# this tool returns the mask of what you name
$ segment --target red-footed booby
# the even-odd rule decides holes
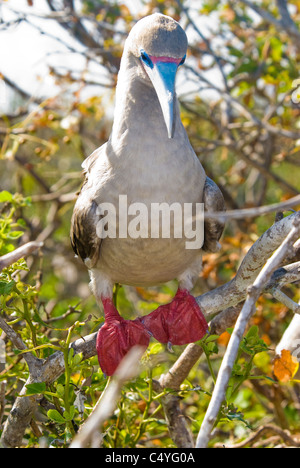
[[[175,90],[175,79],[178,67],[184,63],[187,50],[187,37],[180,25],[170,17],[158,13],[141,19],[132,29],[125,43],[117,84],[113,128],[108,142],[93,152],[83,163],[84,182],[74,208],[71,224],[71,241],[74,251],[84,262],[89,270],[92,290],[99,305],[103,304],[105,320],[97,335],[97,350],[100,367],[106,375],[112,375],[123,357],[135,345],[148,346],[150,335],[162,343],[181,345],[196,341],[204,337],[208,330],[208,325],[195,299],[190,293],[201,271],[203,250],[214,251],[219,249],[219,241],[224,225],[211,220],[205,220],[201,243],[194,248],[186,245],[191,238],[191,231],[182,234],[182,224],[175,215],[175,211],[183,213],[185,207],[203,204],[206,211],[220,211],[225,209],[223,196],[214,182],[207,177],[203,168],[191,146],[180,118],[179,105]],[[121,317],[113,302],[113,288],[115,283],[147,287],[164,283],[174,279],[178,279],[178,290],[172,302],[161,306],[147,316],[127,321]],[[157,224],[171,211],[173,216],[169,221],[169,236],[165,235]],[[153,216],[152,207],[171,208],[162,212],[162,219]],[[112,206],[116,212],[115,220],[106,216]],[[129,228],[131,221],[140,227],[140,231]],[[195,208],[191,213],[195,223]],[[138,220],[133,216],[139,213]]]

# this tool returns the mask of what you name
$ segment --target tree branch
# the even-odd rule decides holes
[[[44,246],[42,242],[36,242],[32,241],[34,242],[29,242],[18,248],[12,252],[9,253],[1,257],[0,258],[0,272],[5,268],[12,264],[16,262],[20,259],[25,257],[31,254],[40,248]]]

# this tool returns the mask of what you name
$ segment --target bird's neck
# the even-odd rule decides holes
[[[137,71],[137,67],[132,65],[130,58],[125,55],[122,60],[117,86],[113,128],[111,138],[111,142],[113,146],[120,144],[120,140],[126,140],[126,144],[136,142],[138,145],[141,141],[144,146],[148,142],[153,144],[154,139],[158,142],[163,140],[168,142],[168,135],[161,108],[157,95],[150,81],[148,83],[142,68]],[[179,105],[176,97],[174,108],[174,138],[179,137],[184,130],[180,120]]]

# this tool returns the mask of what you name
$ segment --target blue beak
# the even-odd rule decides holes
[[[175,83],[176,73],[178,68],[178,64],[174,62],[168,61],[158,61],[154,63],[152,68],[148,68],[147,71],[148,75],[151,80],[158,97],[163,114],[165,123],[167,128],[168,137],[171,138],[173,137],[174,104],[175,88]]]

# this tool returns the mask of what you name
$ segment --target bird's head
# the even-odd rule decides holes
[[[187,38],[185,33],[180,24],[170,17],[156,13],[142,19],[134,26],[129,35],[128,40],[128,45],[130,53],[136,58],[141,74],[154,88],[158,97],[167,129],[168,137],[172,139],[173,133],[174,105],[175,93],[175,80],[178,67],[184,63],[187,50]]]

